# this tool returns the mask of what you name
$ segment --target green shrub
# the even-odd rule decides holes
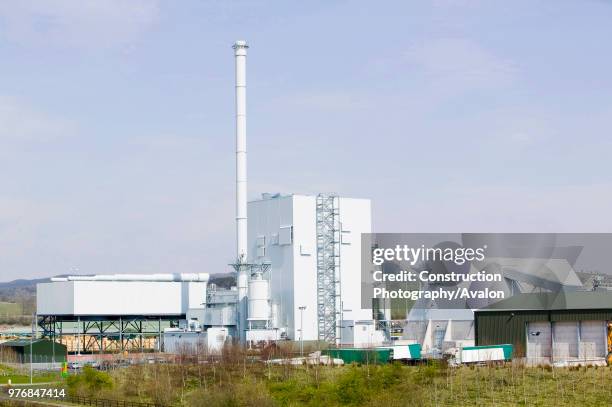
[[[396,362],[391,364],[383,365],[375,372],[375,376],[378,387],[388,388],[396,384],[401,381],[404,376],[404,371],[402,365],[398,362]]]
[[[299,388],[297,382],[294,380],[287,380],[283,381],[270,383],[268,387],[270,392],[277,401],[282,405],[286,405],[290,404],[295,401]]]
[[[224,386],[216,386],[206,391],[202,389],[192,392],[186,404],[186,405],[194,407],[272,407],[274,404],[263,384],[249,378]]]
[[[351,367],[348,371],[341,376],[337,385],[337,399],[343,404],[354,404],[358,405],[363,403],[368,397],[368,386],[366,385],[366,381],[363,376],[363,370],[356,367]]]
[[[416,369],[415,379],[418,383],[425,384],[429,384],[433,383],[434,379],[439,376],[442,372],[442,368],[439,364],[431,362],[426,365],[420,366]]]
[[[66,381],[69,394],[74,395],[86,395],[90,397],[96,396],[100,391],[110,389],[113,387],[113,380],[108,374],[86,366],[80,374],[69,376]]]

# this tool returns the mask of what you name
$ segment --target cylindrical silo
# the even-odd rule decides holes
[[[257,274],[251,278],[248,284],[248,317],[249,321],[269,321],[271,316],[269,286],[268,280],[262,278],[261,274]]]

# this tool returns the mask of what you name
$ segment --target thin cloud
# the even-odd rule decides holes
[[[157,0],[133,0],[129,1],[117,0],[95,1],[53,0],[47,1],[21,0],[0,3],[0,32],[10,41],[20,44],[51,45],[63,47],[83,47],[90,48],[109,47],[128,44],[155,23],[159,17],[159,5]]]
[[[280,98],[276,101],[278,105],[285,106],[292,106],[297,108],[328,111],[348,111],[365,109],[371,106],[364,96],[354,92],[335,90],[316,90],[314,91],[302,92],[295,94],[286,95]]]
[[[387,232],[407,230],[433,232],[507,232],[537,233],[552,232],[556,233],[569,232],[592,233],[611,231],[612,222],[609,218],[592,216],[592,214],[605,213],[612,204],[612,184],[606,183],[587,185],[566,185],[508,186],[492,185],[472,186],[465,183],[442,188],[435,193],[441,197],[452,197],[452,199],[400,200],[393,204],[397,208],[377,214],[380,221],[380,229]],[[396,215],[401,210],[407,213],[428,214],[435,214],[435,216],[421,216],[401,218]]]
[[[29,142],[45,142],[75,135],[77,131],[77,125],[74,121],[54,116],[45,112],[33,108],[22,101],[19,101],[13,98],[0,96],[0,140],[6,141]]]
[[[417,69],[435,84],[451,88],[458,87],[492,87],[505,86],[514,82],[519,71],[517,65],[512,61],[495,55],[476,43],[465,38],[441,38],[412,44],[403,55],[404,63]]]

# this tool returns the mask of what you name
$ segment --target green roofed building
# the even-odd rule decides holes
[[[571,291],[555,293],[536,293],[516,295],[479,310],[475,311],[475,341],[477,346],[507,344],[513,344],[515,357],[524,357],[531,363],[580,364],[604,364],[609,352],[609,326],[612,319],[612,292],[605,290],[599,291]]]
[[[0,343],[0,352],[5,360],[10,360],[11,356],[15,356],[15,361],[19,363],[30,363],[30,346],[32,346],[32,363],[39,363],[64,362],[67,360],[67,346],[44,339],[38,339],[31,341],[28,339],[18,339]]]

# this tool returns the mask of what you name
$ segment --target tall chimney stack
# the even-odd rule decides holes
[[[246,41],[236,41],[233,47],[235,55],[235,63],[236,123],[236,239],[237,259],[246,262],[247,260],[247,167],[246,144],[246,58],[248,46]]]
[[[237,256],[235,268],[238,273],[237,279],[238,297],[238,330],[240,342],[244,344],[246,340],[248,274],[247,231],[247,168],[246,145],[246,58],[248,46],[246,41],[236,41],[233,46],[235,58],[236,128],[236,244]]]

